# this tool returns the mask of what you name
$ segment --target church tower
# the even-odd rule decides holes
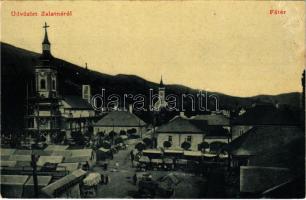
[[[154,110],[159,111],[163,108],[165,108],[167,105],[167,103],[165,99],[165,86],[164,86],[162,77],[161,75],[160,85],[159,83],[158,92],[158,100],[154,105]]]
[[[51,53],[50,44],[48,37],[47,28],[49,27],[45,22],[44,29],[44,38],[42,44],[42,53],[39,58],[39,62],[37,66],[35,66],[35,85],[34,94],[30,97],[28,97],[27,103],[26,126],[26,132],[37,142],[43,141],[47,143],[51,143],[56,142],[57,139],[60,138],[60,113],[59,108],[60,104],[60,100],[58,96],[58,89],[57,68],[53,64],[53,57]]]
[[[44,38],[42,44],[42,54],[39,59],[40,61],[40,65],[36,66],[35,70],[36,90],[37,93],[40,97],[45,98],[56,98],[58,94],[57,89],[57,71],[56,67],[52,65],[53,56],[51,54],[50,43],[48,37],[47,28],[49,27],[46,23],[43,27],[45,30]]]
[[[165,105],[165,85],[164,87],[162,76],[161,77],[159,88],[159,93],[158,91],[159,95],[159,98],[161,102],[161,105]]]

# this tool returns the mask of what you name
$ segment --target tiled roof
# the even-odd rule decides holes
[[[225,149],[233,155],[243,156],[256,155],[276,150],[276,151],[295,139],[304,137],[304,133],[302,129],[296,126],[279,126],[272,125],[268,126],[256,126],[251,129],[247,132],[241,136],[237,138],[227,145],[226,144]]]
[[[81,179],[86,176],[86,171],[84,171],[80,169],[79,169],[77,170],[76,170],[64,177],[56,181],[41,189],[41,191],[45,194],[49,196],[47,197],[52,197],[52,198],[56,197],[54,193],[56,193],[56,190],[57,192],[59,188],[62,188],[66,186],[71,183]]]
[[[163,125],[157,128],[156,132],[161,133],[190,133],[205,134],[208,136],[226,136],[227,131],[220,126],[212,126],[208,125],[207,120],[194,119],[179,117],[181,116],[176,116],[166,124]]]
[[[28,179],[29,177],[30,176],[22,175],[1,175],[1,184],[6,185],[24,185]]]
[[[40,186],[44,186],[43,187],[48,185],[51,182],[52,176],[37,176],[38,181],[38,185]],[[30,176],[28,180],[25,185],[33,186],[34,184],[33,176]]]
[[[305,142],[304,138],[297,138],[293,140],[290,140],[284,144],[280,145],[279,147],[260,154],[259,156],[255,156],[250,158],[250,160],[249,164],[252,165],[269,167],[273,166],[274,167],[283,167],[288,168],[295,172],[300,173],[304,173],[305,169],[304,165],[305,159]]]
[[[146,125],[145,122],[138,117],[134,114],[126,111],[112,111],[104,117],[95,123],[94,126],[110,127],[114,126],[115,127],[135,127],[144,126]]]
[[[93,109],[91,105],[92,104],[90,104],[85,100],[78,96],[68,95],[67,95],[63,97],[65,102],[68,104],[71,109],[86,109],[91,110]]]
[[[221,125],[226,126],[230,124],[230,119],[223,115],[197,115],[193,117],[192,118],[192,119],[197,120],[206,120],[208,125]]]
[[[299,121],[296,115],[291,111],[287,109],[281,108],[277,109],[276,107],[269,105],[262,105],[253,107],[247,109],[245,113],[239,116],[231,122],[232,124],[237,125],[298,125]]]
[[[161,133],[200,133],[204,134],[206,125],[205,122],[198,120],[190,120],[183,118],[179,116],[176,116],[176,117],[169,121],[168,123],[161,126],[157,128],[156,132]]]

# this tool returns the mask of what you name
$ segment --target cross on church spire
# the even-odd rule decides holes
[[[50,47],[51,45],[49,41],[48,36],[47,28],[51,27],[45,22],[42,28],[45,30],[44,38],[42,42],[42,56],[39,58],[42,60],[49,61],[52,57]]]
[[[48,39],[47,28],[51,27],[48,25],[47,24],[45,21],[45,25],[43,27],[45,30],[45,34],[43,42],[43,44],[50,44],[49,40]]]
[[[51,27],[48,25],[47,24],[45,21],[45,25],[42,27],[46,30],[44,31],[47,31],[47,28]]]

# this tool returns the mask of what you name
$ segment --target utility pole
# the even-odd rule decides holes
[[[38,187],[37,172],[37,156],[34,154],[32,154],[31,157],[31,163],[33,171],[33,175],[34,191],[34,197],[37,198],[38,198]]]
[[[154,111],[153,112],[153,135],[152,140],[153,138],[152,142],[153,140],[153,148],[156,148],[157,144],[156,143],[155,137],[156,133],[155,133],[156,119],[156,115]]]

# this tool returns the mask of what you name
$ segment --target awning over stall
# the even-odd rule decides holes
[[[11,155],[9,159],[11,161],[20,161],[27,162],[31,162],[31,155]]]
[[[38,162],[37,161],[37,166],[43,166],[47,163],[51,163],[55,164],[62,163],[64,159],[64,157],[62,156],[40,156]]]
[[[98,149],[99,151],[106,152],[110,152],[110,149],[106,149],[102,147]]]
[[[5,156],[9,156],[13,154],[15,154],[13,153],[17,150],[16,149],[8,148],[2,148],[0,149],[1,155],[1,157],[7,155]]]
[[[150,161],[149,157],[145,156],[141,156],[139,160],[139,162],[144,163],[150,163]]]
[[[33,176],[30,176],[27,182],[25,183],[23,197],[26,198],[33,198],[34,196],[34,185]],[[44,187],[46,186],[51,182],[52,176],[37,176],[38,189],[40,190]]]
[[[24,186],[29,177],[30,176],[20,175],[1,175],[1,193],[2,197],[7,198],[22,198],[23,196],[23,194]]]
[[[0,163],[1,167],[15,167],[17,163],[17,161],[2,161],[2,159]]]
[[[202,156],[202,152],[200,151],[184,151],[184,156],[195,157],[201,157]]]
[[[47,145],[49,146],[44,149],[46,151],[56,151],[65,150],[69,148],[69,145]]]
[[[75,163],[61,163],[57,165],[57,169],[55,170],[60,171],[67,171],[72,172],[78,169],[80,164],[77,162]]]
[[[65,163],[77,163],[75,162],[81,163],[85,163],[90,161],[91,159],[91,157],[89,156],[74,156],[76,157],[72,157],[64,158],[66,159],[62,162]]]
[[[41,191],[48,197],[52,198],[59,197],[62,195],[72,187],[77,184],[80,183],[85,176],[86,174],[86,172],[80,169],[79,169],[64,177],[54,182],[43,188],[42,189]]]
[[[162,151],[158,149],[145,149],[147,150],[143,150],[143,153],[144,155],[149,154],[162,154]]]
[[[68,150],[55,150],[57,151],[52,151],[51,154],[53,156],[64,156],[66,159],[66,157],[70,157],[72,154],[72,152]]]
[[[151,159],[151,163],[154,163],[159,164],[163,163],[163,160],[161,159]]]

